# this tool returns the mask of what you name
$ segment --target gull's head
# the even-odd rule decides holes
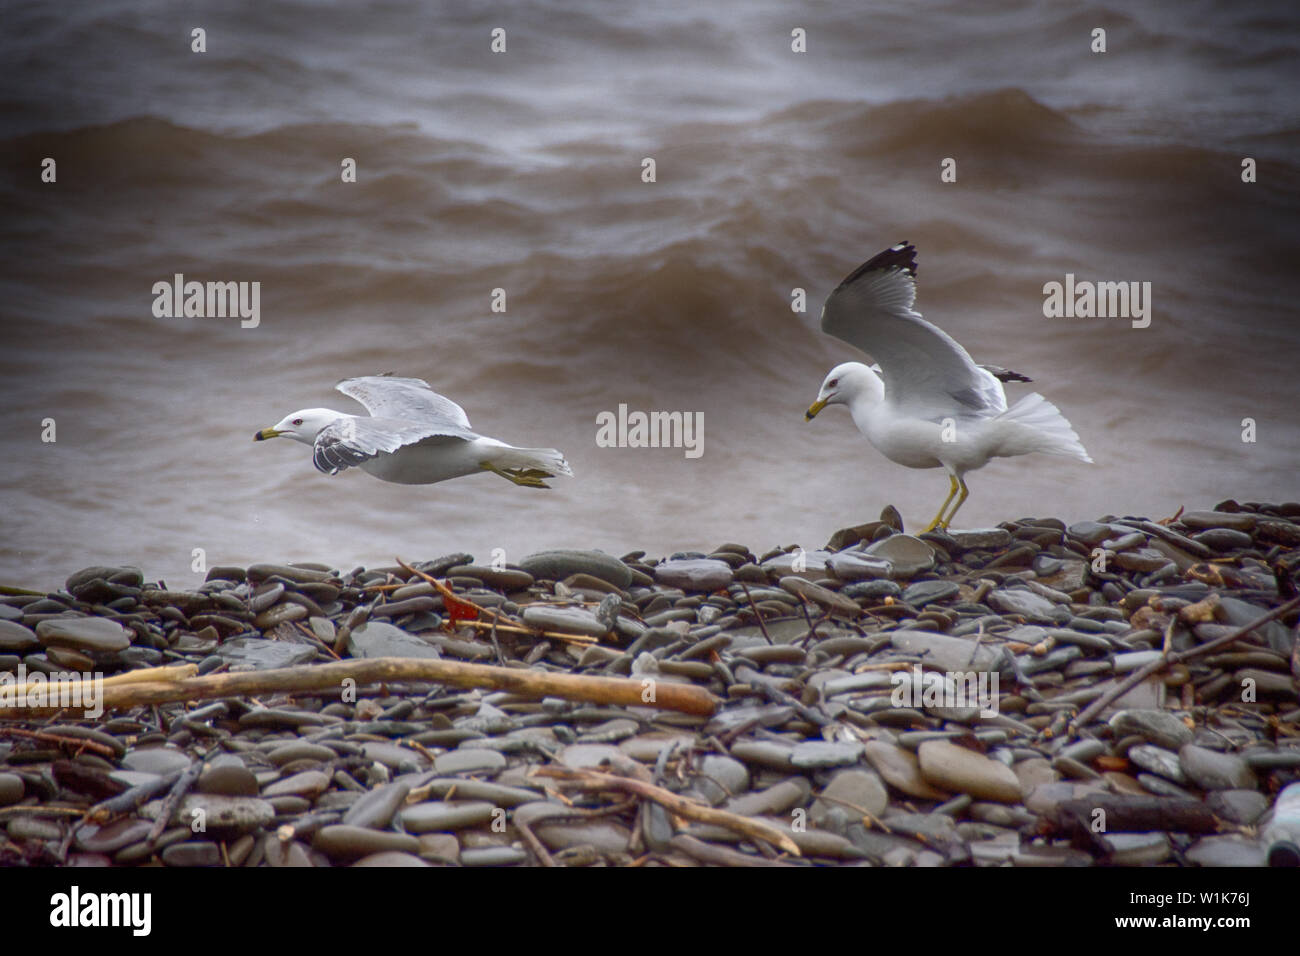
[[[293,412],[272,427],[263,429],[255,433],[254,440],[264,440],[276,437],[287,437],[306,444],[312,444],[320,431],[341,417],[340,413],[325,408],[311,408]]]
[[[874,371],[864,364],[856,362],[849,362],[837,366],[830,371],[823,382],[816,401],[806,411],[805,417],[809,422],[828,405],[839,404],[849,405],[860,398],[866,397],[878,399],[883,396],[883,384]]]

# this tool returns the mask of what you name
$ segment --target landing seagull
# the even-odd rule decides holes
[[[382,375],[347,379],[336,385],[337,390],[361,403],[370,414],[368,418],[323,408],[309,408],[293,412],[274,426],[257,431],[255,440],[285,437],[313,446],[313,463],[318,470],[333,475],[353,465],[384,481],[405,484],[430,484],[487,470],[521,486],[550,488],[542,479],[573,474],[562,453],[555,449],[519,448],[473,432],[464,410],[420,380]]]
[[[878,254],[849,275],[828,297],[821,314],[821,330],[871,355],[879,364],[873,368],[855,361],[832,368],[805,417],[810,422],[826,405],[846,404],[856,426],[876,449],[894,462],[912,468],[944,468],[950,478],[950,493],[926,531],[947,527],[969,494],[963,475],[984,466],[990,459],[1042,452],[1092,462],[1074,430],[1053,404],[1034,392],[1008,409],[1002,381],[1030,381],[1017,373],[975,363],[960,344],[912,309],[916,293],[916,248],[905,240]],[[945,512],[960,489],[960,496],[945,517]]]

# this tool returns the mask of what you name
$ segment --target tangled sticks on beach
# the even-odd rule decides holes
[[[1067,526],[1053,519],[1022,519],[984,530],[904,535],[896,513],[838,533],[824,550],[787,548],[756,556],[740,544],[658,560],[585,551],[546,551],[505,567],[474,564],[470,555],[342,573],[322,565],[215,567],[194,591],[147,584],[136,568],[85,568],[55,594],[0,593],[0,861],[11,864],[326,865],[1262,865],[1260,835],[1277,791],[1300,776],[1296,572],[1300,564],[1300,506],[1228,502],[1161,522],[1113,517]],[[105,674],[102,717],[87,719],[51,699],[63,672]],[[28,689],[44,680],[42,699],[15,700],[19,672]],[[199,809],[207,829],[190,829]]]

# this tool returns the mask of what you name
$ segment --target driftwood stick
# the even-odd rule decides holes
[[[25,684],[4,689],[3,696],[19,700],[25,699],[31,691],[41,691],[47,694],[71,695],[80,691],[84,700],[84,690],[99,687],[107,688],[136,683],[176,681],[195,676],[198,669],[193,663],[163,667],[143,668],[126,672],[94,681],[78,680],[73,681],[47,680],[40,681],[30,680]]]
[[[1300,607],[1300,596],[1277,607],[1254,620],[1220,637],[1183,652],[1173,652],[1165,654],[1143,667],[1138,669],[1095,700],[1079,714],[1072,724],[1076,728],[1081,728],[1093,717],[1113,701],[1134,687],[1147,677],[1166,666],[1206,653],[1218,647],[1239,639],[1257,627],[1283,616],[1292,610]]]
[[[15,728],[8,728],[0,727],[0,737],[7,736],[19,737],[45,743],[55,744],[65,749],[79,752],[87,750],[109,759],[115,758],[116,754],[112,747],[86,738],[58,734],[45,731],[32,731]]]
[[[794,856],[801,856],[797,846],[788,835],[762,821],[704,805],[643,781],[587,769],[578,769],[554,765],[535,768],[530,775],[550,777],[564,780],[584,790],[617,790],[652,800],[674,813],[700,822],[720,825],[743,834],[747,837],[767,842]]]
[[[205,675],[172,682],[150,682],[104,688],[101,703],[105,710],[166,703],[273,693],[305,693],[313,691],[339,691],[344,680],[353,680],[358,686],[385,682],[430,681],[465,688],[487,688],[540,698],[550,696],[586,702],[627,706],[641,706],[711,717],[720,701],[702,687],[663,681],[653,683],[654,700],[643,699],[643,680],[552,673],[522,668],[510,668],[434,659],[374,658],[325,663],[315,666]],[[0,717],[26,717],[57,709],[3,708]]]

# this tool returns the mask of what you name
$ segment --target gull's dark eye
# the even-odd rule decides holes
[[[292,424],[295,426],[301,426],[303,423],[303,419],[300,418],[292,420]]]
[[[828,383],[828,387],[835,387],[839,384],[838,379],[835,379]]]

